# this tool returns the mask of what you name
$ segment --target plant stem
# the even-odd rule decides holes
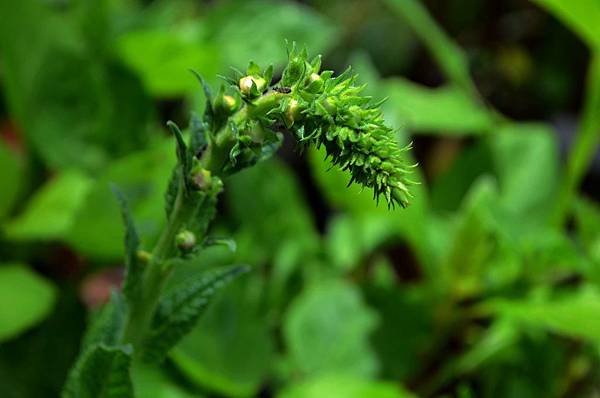
[[[592,57],[588,71],[585,100],[576,138],[568,154],[566,169],[557,199],[552,221],[555,226],[562,227],[568,215],[570,206],[580,183],[593,158],[600,141],[600,53],[596,52]]]
[[[165,228],[152,252],[151,259],[143,276],[140,293],[135,301],[131,303],[129,315],[123,339],[124,343],[131,344],[136,348],[141,344],[145,334],[151,326],[152,317],[157,307],[161,292],[172,269],[165,264],[173,254],[175,247],[175,238],[189,214],[189,204],[186,200],[183,184],[180,184],[170,217]],[[217,135],[203,156],[203,166],[214,174],[219,175],[232,147],[237,139],[228,123]],[[229,118],[235,125],[243,125],[245,119],[252,119],[255,114],[264,114],[279,105],[283,95],[275,92],[269,92],[257,100],[251,105],[246,105]],[[140,350],[136,350],[138,356]]]
[[[171,216],[156,245],[152,252],[152,256],[143,277],[140,292],[138,299],[131,304],[129,316],[124,336],[124,342],[131,344],[136,347],[140,344],[145,332],[148,330],[162,290],[171,270],[170,268],[165,266],[165,262],[173,252],[175,237],[184,221],[186,203],[183,186],[180,186],[176,197]]]

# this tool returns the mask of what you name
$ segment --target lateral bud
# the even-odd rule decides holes
[[[285,113],[285,120],[287,124],[287,126],[292,126],[296,120],[297,120],[300,115],[299,102],[295,99],[291,99],[288,104],[287,109]]]
[[[242,95],[247,98],[255,98],[259,96],[266,88],[267,83],[265,79],[261,77],[257,76],[244,76],[239,81],[239,88]]]
[[[237,110],[239,104],[237,99],[230,95],[224,94],[218,96],[215,100],[215,109],[219,112],[226,116],[230,115]]]
[[[196,245],[197,241],[196,237],[194,233],[188,230],[183,230],[176,235],[175,240],[176,245],[178,249],[179,249],[183,252],[188,252],[192,250]]]
[[[143,250],[138,250],[136,254],[138,261],[143,264],[149,264],[152,259],[152,254],[147,251]]]
[[[206,191],[210,189],[212,185],[212,176],[210,171],[201,167],[195,167],[191,172],[190,178],[195,188],[202,191]]]
[[[311,73],[307,78],[305,83],[306,85],[306,91],[311,92],[309,93],[315,94],[321,92],[323,89],[324,84],[322,79],[320,75],[316,73]]]

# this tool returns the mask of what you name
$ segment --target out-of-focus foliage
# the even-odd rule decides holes
[[[16,335],[39,322],[51,312],[56,293],[52,284],[34,273],[25,266],[20,264],[2,264],[0,271],[1,299],[5,304],[0,312],[0,339],[5,340]]]
[[[111,185],[116,183],[128,198],[143,248],[151,248],[164,224],[163,196],[175,160],[174,145],[166,136],[165,121],[186,121],[191,112],[202,113],[203,93],[190,69],[197,70],[216,89],[230,66],[244,68],[248,60],[274,65],[277,76],[287,57],[282,49],[286,38],[323,55],[323,68],[340,72],[351,63],[375,100],[387,97],[382,109],[401,146],[414,141],[413,161],[419,163],[410,207],[391,211],[373,201],[371,191],[347,186],[349,174],[329,167],[321,150],[298,151],[285,144],[279,155],[226,180],[212,237],[233,236],[238,250],[215,246],[178,268],[170,289],[219,264],[251,264],[254,270],[229,287],[160,366],[137,369],[132,381],[138,396],[152,398],[224,397],[332,398],[477,397],[593,397],[600,374],[600,200],[598,160],[594,160],[600,133],[600,4],[595,0],[480,1],[360,0],[225,0],[219,1],[163,0],[0,0],[0,396],[10,398],[57,397],[80,345],[82,331],[122,278],[123,230]]]

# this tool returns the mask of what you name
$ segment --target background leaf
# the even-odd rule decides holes
[[[285,341],[291,356],[290,361],[304,376],[315,376],[331,374],[338,374],[358,376],[373,376],[378,368],[377,360],[368,342],[368,337],[376,325],[377,319],[374,313],[364,305],[358,291],[351,285],[336,281],[323,282],[308,287],[293,303],[286,316],[284,331]]]
[[[52,309],[54,304],[56,293],[55,287],[48,281],[39,276],[22,264],[1,264],[0,269],[0,302],[4,303],[0,309],[0,341],[10,338],[35,325],[48,316]]]
[[[4,232],[9,239],[20,240],[37,240],[60,239],[64,236],[75,221],[76,212],[83,204],[86,196],[93,184],[90,178],[78,171],[73,170],[58,175],[55,179],[51,180],[32,197],[22,213],[5,225]]]

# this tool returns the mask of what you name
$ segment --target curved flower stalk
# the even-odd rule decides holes
[[[332,71],[320,71],[321,63],[320,55],[309,62],[306,51],[298,52],[294,45],[289,52],[289,61],[278,84],[271,85],[272,67],[263,70],[252,62],[245,73],[238,72],[237,76],[229,81],[236,93],[227,96],[222,89],[210,108],[219,116],[212,119],[220,122],[213,125],[211,139],[213,148],[199,159],[213,174],[229,173],[250,165],[273,152],[281,140],[281,131],[287,130],[304,146],[324,147],[333,164],[344,170],[349,170],[351,177],[349,184],[355,182],[372,189],[377,200],[383,196],[391,208],[397,203],[403,207],[407,206],[411,197],[409,186],[415,183],[410,179],[412,165],[407,164],[404,154],[411,146],[400,147],[394,138],[393,130],[385,125],[380,108],[381,102],[375,103],[368,97],[359,95],[365,87],[355,85],[357,76],[349,69],[335,78]]]
[[[403,156],[408,147],[402,148],[395,142],[392,130],[384,124],[378,104],[359,94],[363,87],[355,85],[356,77],[348,70],[336,78],[331,71],[320,72],[320,57],[308,62],[306,51],[298,52],[294,45],[289,52],[289,62],[279,83],[272,85],[273,68],[262,69],[253,63],[242,73],[230,80],[232,87],[229,95],[223,86],[214,98],[201,77],[207,99],[204,117],[192,117],[189,142],[185,141],[182,133],[174,123],[167,123],[176,138],[177,162],[165,196],[167,223],[153,250],[144,250],[123,194],[116,190],[125,223],[126,271],[123,286],[112,298],[88,329],[83,343],[80,357],[73,368],[63,392],[63,398],[106,396],[135,397],[130,375],[131,369],[145,362],[160,362],[177,342],[192,330],[214,293],[222,286],[248,270],[248,266],[238,265],[202,272],[167,292],[163,292],[166,281],[181,259],[196,261],[198,252],[211,245],[222,244],[233,250],[236,244],[230,239],[208,236],[209,226],[216,212],[217,197],[224,187],[221,177],[239,171],[274,153],[281,143],[284,131],[289,131],[302,146],[324,147],[333,164],[351,173],[351,181],[373,189],[375,198],[383,196],[390,207],[399,204],[404,207],[409,202],[410,168]]]

